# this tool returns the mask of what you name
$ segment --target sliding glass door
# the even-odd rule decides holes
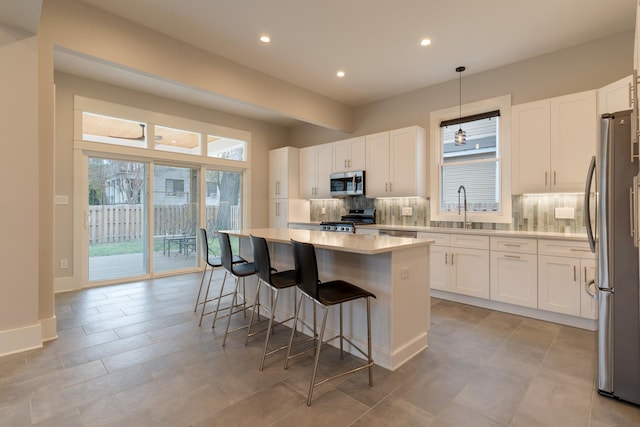
[[[199,178],[199,169],[195,168],[160,165],[154,165],[153,170],[154,187],[153,192],[154,216],[154,245],[153,268],[154,272],[165,272],[198,266],[198,261],[196,239],[196,232],[199,227],[199,193],[198,188]]]
[[[90,157],[88,161],[88,197],[89,203],[87,215],[89,274],[89,281],[104,281],[126,277],[139,276],[147,273],[147,230],[146,223],[147,211],[146,206],[147,168],[145,163]]]

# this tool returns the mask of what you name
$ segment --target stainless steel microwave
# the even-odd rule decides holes
[[[352,171],[354,172],[332,173],[330,176],[330,192],[332,197],[363,196],[365,195],[365,171]]]

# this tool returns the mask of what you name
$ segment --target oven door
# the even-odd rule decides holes
[[[364,171],[356,172],[335,173],[330,175],[330,189],[332,197],[342,197],[349,196],[364,195]]]

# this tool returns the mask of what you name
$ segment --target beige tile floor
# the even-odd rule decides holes
[[[366,371],[326,383],[316,390],[311,408],[304,405],[312,360],[306,357],[296,360],[288,370],[283,370],[281,353],[268,359],[263,373],[257,370],[263,337],[245,346],[241,334],[231,335],[225,348],[221,348],[222,328],[198,327],[193,307],[200,275],[192,274],[56,295],[59,338],[40,349],[0,358],[0,426],[309,426],[313,425],[352,426],[640,426],[640,408],[600,397],[595,390],[595,333],[474,307],[433,299],[430,347],[393,373],[376,367],[373,388],[368,387]],[[321,371],[325,374],[355,362],[353,358],[339,359],[334,348],[323,352]],[[289,332],[283,327],[273,337],[276,342],[286,342]]]

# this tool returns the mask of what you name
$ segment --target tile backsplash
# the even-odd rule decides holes
[[[578,193],[560,194],[516,195],[512,196],[512,216],[513,220],[511,224],[473,223],[473,228],[530,231],[581,233],[586,233],[583,217],[584,207],[583,195]],[[341,199],[312,200],[310,206],[310,221],[337,221],[350,209],[375,208],[376,212],[376,223],[390,225],[426,226],[439,227],[462,227],[461,222],[443,222],[430,220],[430,199],[418,198],[370,199],[363,197],[352,197]],[[555,219],[556,208],[573,208],[573,219]],[[413,215],[407,216],[402,216],[402,207],[410,207]]]

